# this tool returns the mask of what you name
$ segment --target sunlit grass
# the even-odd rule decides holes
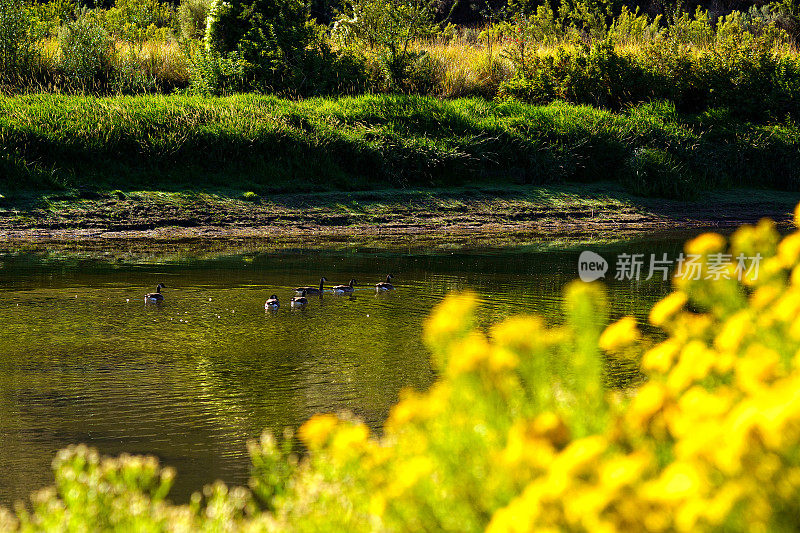
[[[697,126],[714,117],[679,114],[668,104],[646,104],[618,114],[590,107],[561,104],[538,106],[511,101],[497,102],[480,98],[445,100],[429,97],[387,95],[293,101],[269,96],[246,95],[224,98],[196,96],[88,97],[41,95],[0,98],[1,168],[5,169],[4,195],[8,190],[47,187],[101,187],[109,189],[141,186],[171,189],[231,186],[260,193],[270,191],[350,190],[418,186],[452,186],[478,183],[535,184],[571,181],[625,181],[626,161],[641,159],[642,148],[668,154],[667,163],[680,162],[679,169],[659,172],[660,159],[651,160],[637,183],[643,193],[688,195],[731,186],[752,186],[796,190],[797,132],[792,125],[760,125],[724,118],[729,127],[708,131]],[[671,179],[677,171],[692,187],[676,190],[646,180]]]

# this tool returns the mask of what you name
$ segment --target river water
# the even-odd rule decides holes
[[[322,250],[242,251],[208,254],[190,252],[171,255],[27,253],[13,250],[0,255],[0,504],[8,505],[53,482],[49,466],[56,451],[72,443],[87,443],[105,454],[136,453],[153,454],[179,471],[172,499],[185,502],[193,491],[218,478],[233,484],[246,484],[250,468],[245,443],[266,428],[275,431],[298,426],[315,412],[351,411],[378,431],[402,387],[427,388],[436,377],[420,339],[421,325],[434,306],[452,291],[473,290],[480,298],[479,322],[483,327],[518,313],[539,313],[552,322],[559,321],[562,287],[577,277],[579,248],[555,249],[547,246],[447,251],[405,250]],[[650,306],[670,289],[658,276],[648,281],[608,281],[612,318],[632,313],[643,322]],[[328,286],[355,278],[360,282],[353,297],[310,297],[308,307],[295,311],[287,305],[295,286],[318,284],[321,275],[330,279]],[[611,260],[615,253],[678,254],[683,237],[591,247]],[[637,380],[635,369],[622,369],[610,376],[610,386],[624,387]],[[142,297],[159,283],[165,283],[163,306],[145,305]],[[374,284],[395,273],[396,291],[376,295]],[[275,292],[284,303],[277,312],[265,312],[264,301]]]

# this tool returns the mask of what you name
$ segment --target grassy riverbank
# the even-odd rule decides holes
[[[53,190],[104,191],[147,189],[167,192],[230,189],[262,195],[319,191],[345,191],[410,187],[466,186],[490,183],[501,186],[577,182],[616,182],[635,195],[688,199],[705,191],[744,186],[796,191],[800,183],[800,129],[791,124],[766,125],[738,121],[723,111],[692,115],[677,114],[668,104],[649,104],[618,113],[564,104],[541,106],[470,99],[445,101],[427,97],[379,96],[291,101],[269,96],[247,95],[223,98],[181,96],[99,97],[32,95],[0,98],[0,194],[11,197]]]

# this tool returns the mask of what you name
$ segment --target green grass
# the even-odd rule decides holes
[[[432,187],[487,183],[510,184],[616,181],[660,194],[675,194],[670,186],[648,184],[648,180],[674,179],[677,172],[690,186],[677,188],[680,197],[706,190],[743,186],[796,190],[800,184],[800,129],[793,125],[763,125],[737,121],[724,112],[680,116],[669,105],[651,104],[618,113],[564,104],[541,106],[477,99],[447,100],[409,96],[370,96],[292,101],[269,96],[246,95],[223,98],[184,96],[93,97],[50,95],[0,97],[0,194],[11,195],[24,191],[53,189],[104,190],[147,188],[166,191],[209,190],[224,187],[261,194],[280,192],[354,190],[413,186]],[[645,149],[666,153],[671,166],[666,173],[655,170],[630,179],[630,167],[649,169],[660,160],[644,165],[629,165]]]

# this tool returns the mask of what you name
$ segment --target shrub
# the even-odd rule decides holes
[[[207,27],[207,20],[210,10],[211,4],[211,0],[182,0],[178,9],[178,18],[181,38],[188,40],[203,38]]]
[[[667,27],[664,36],[670,42],[686,46],[707,47],[713,43],[715,35],[715,31],[711,24],[708,12],[703,10],[698,7],[694,16],[682,11],[675,14],[674,18]]]
[[[50,0],[46,2],[34,2],[30,3],[29,9],[37,27],[39,32],[44,35],[53,36],[57,36],[58,31],[63,24],[74,19],[74,15],[79,8],[80,4],[78,0]]]
[[[625,6],[623,6],[621,12],[613,21],[609,29],[608,35],[610,40],[619,45],[642,45],[651,42],[659,36],[662,30],[660,26],[662,19],[661,15],[658,15],[651,20],[646,14],[640,14],[638,6],[633,13]]]
[[[205,49],[194,58],[191,70],[193,88],[198,91],[220,94],[250,90],[277,93],[292,96],[308,96],[359,92],[365,89],[367,76],[363,62],[347,52],[334,52],[325,40],[322,28],[309,21],[304,5],[296,0],[282,0],[278,2],[227,5],[220,2],[212,3],[208,18],[208,26],[205,38]]]
[[[514,97],[534,103],[548,103],[557,98],[573,103],[579,103],[618,109],[625,105],[646,101],[654,95],[654,81],[648,73],[629,56],[618,53],[610,41],[589,46],[581,44],[574,48],[559,47],[554,55],[535,55],[526,66],[519,65],[518,76],[500,86],[500,97]]]
[[[220,95],[231,94],[243,91],[248,88],[247,78],[249,65],[237,52],[231,52],[224,56],[214,49],[209,50],[201,49],[193,57],[190,69],[191,77],[191,86],[196,92],[208,94]]]
[[[59,36],[59,43],[62,55],[61,66],[70,86],[80,90],[101,91],[108,87],[113,79],[113,40],[94,18],[88,14],[84,14],[76,20],[65,25],[62,29]]]
[[[307,57],[307,49],[314,41],[316,35],[314,27],[309,21],[306,6],[299,0],[234,0],[229,3],[215,0],[211,8],[206,36],[206,49],[221,58],[235,57],[241,60],[246,72],[247,83],[254,89],[271,92],[294,91],[304,80],[304,67]]]
[[[627,160],[621,176],[621,183],[635,194],[650,197],[661,197],[681,199],[690,199],[699,192],[698,182],[692,179],[684,165],[678,163],[673,156],[662,150],[650,148],[638,148]]]
[[[175,14],[172,7],[157,0],[116,0],[113,7],[106,10],[96,10],[96,14],[100,19],[103,26],[109,34],[120,40],[136,43],[141,43],[147,40],[164,40],[168,38],[175,23]]]
[[[740,15],[734,15],[720,20],[716,33],[704,34],[707,23],[699,13],[697,17],[671,27],[650,43],[635,51],[623,51],[613,45],[617,34],[612,32],[608,40],[590,46],[579,43],[573,46],[561,46],[553,53],[524,53],[518,43],[507,50],[507,56],[514,64],[516,71],[515,77],[500,86],[500,97],[513,97],[534,103],[547,103],[555,99],[616,109],[651,100],[670,100],[682,112],[695,112],[722,107],[731,109],[736,117],[751,120],[780,119],[800,116],[800,61],[796,57],[777,55],[773,46],[782,39],[780,31],[773,27],[761,30],[757,35],[745,30]],[[704,49],[693,48],[692,42],[709,41]],[[688,28],[685,32],[677,30],[682,24]]]
[[[500,25],[502,34],[507,44],[503,52],[504,57],[511,61],[521,75],[529,75],[531,64],[537,55],[538,47],[553,45],[561,41],[565,35],[560,21],[556,20],[556,15],[549,3],[545,2],[537,8],[535,14],[530,15],[518,14],[508,21]]]
[[[0,0],[0,85],[15,85],[20,83],[21,79],[31,68],[37,52],[36,47],[37,38],[34,33],[34,22],[29,11],[23,3],[18,0]]]
[[[373,54],[382,64],[388,84],[391,89],[406,92],[414,91],[413,86],[417,81],[410,79],[422,69],[432,70],[434,63],[429,59],[423,59],[421,54],[411,49],[411,43],[432,35],[436,27],[433,21],[430,0],[347,0],[342,13],[335,22],[332,35],[341,47],[355,50],[358,54]]]

